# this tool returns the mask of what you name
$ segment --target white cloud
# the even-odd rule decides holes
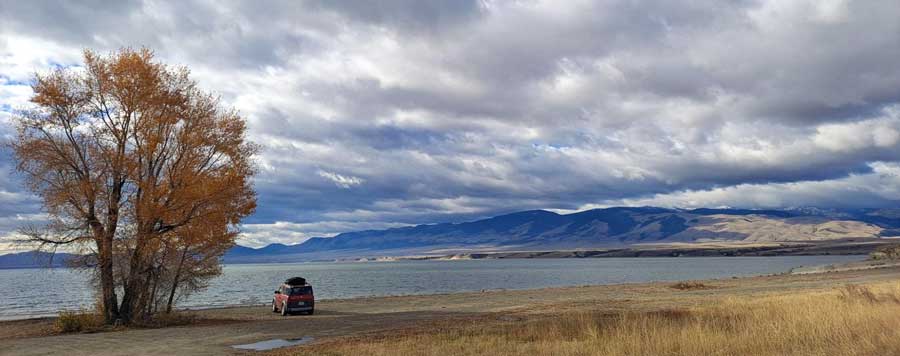
[[[277,221],[269,224],[244,224],[241,228],[241,233],[237,240],[239,244],[252,247],[261,247],[271,243],[295,244],[303,242],[310,238],[317,237],[331,237],[342,232],[399,227],[407,225],[401,223],[379,222],[320,221],[313,223],[296,223]]]
[[[880,118],[856,122],[824,125],[817,128],[817,132],[813,139],[816,145],[832,151],[854,151],[875,148],[889,148],[896,147],[900,141],[900,110],[895,107],[884,111],[890,115]]]
[[[364,181],[364,179],[358,177],[352,176],[347,176],[331,172],[319,170],[317,173],[319,176],[327,179],[331,181],[336,185],[347,190],[353,186],[361,185]]]

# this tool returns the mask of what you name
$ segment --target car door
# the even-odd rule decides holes
[[[279,290],[280,293],[276,294],[276,300],[279,306],[283,304],[287,297],[285,293],[285,289],[284,286],[280,286],[278,290]]]

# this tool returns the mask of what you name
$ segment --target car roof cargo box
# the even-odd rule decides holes
[[[306,281],[305,278],[299,277],[294,277],[287,279],[284,284],[295,286],[293,285],[297,285],[301,286],[306,285]]]

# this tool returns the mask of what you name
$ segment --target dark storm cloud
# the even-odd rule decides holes
[[[5,1],[0,4],[0,11],[3,15],[3,31],[13,31],[21,33],[38,32],[57,41],[75,44],[91,42],[97,33],[107,33],[114,28],[123,26],[122,20],[127,18],[135,11],[141,7],[141,1],[117,1],[89,0],[75,3],[63,1]]]
[[[188,65],[203,87],[218,91],[248,119],[252,138],[263,146],[256,182],[261,206],[246,223],[246,243],[287,242],[349,230],[468,219],[535,207],[568,210],[608,205],[720,206],[770,207],[799,205],[884,206],[899,202],[900,148],[900,9],[892,1],[700,1],[687,3],[631,1],[398,1],[128,2],[5,2],[0,5],[0,111],[6,121],[11,108],[26,105],[28,73],[57,64],[76,65],[81,47],[107,51],[123,46],[151,46],[165,62]],[[39,214],[36,202],[12,177],[1,184],[1,231],[12,231],[14,213]]]
[[[480,15],[483,8],[481,2],[476,0],[450,0],[428,1],[406,0],[373,1],[359,0],[337,1],[327,1],[316,0],[306,2],[312,11],[324,9],[334,11],[343,15],[350,20],[386,26],[399,30],[421,30],[431,28],[440,28],[450,26],[464,26],[466,21],[474,20]]]
[[[283,17],[276,22],[259,15],[267,13],[248,3],[237,3],[230,7],[223,7],[213,2],[101,1],[80,2],[39,1],[29,2],[9,1],[0,5],[4,18],[3,30],[48,40],[77,48],[112,50],[121,47],[148,47],[156,49],[169,48],[167,55],[189,60],[197,60],[213,66],[229,65],[251,67],[279,64],[284,56],[297,51],[310,50],[311,43],[303,35],[290,31],[295,24],[304,21],[306,13],[288,3],[277,3]]]

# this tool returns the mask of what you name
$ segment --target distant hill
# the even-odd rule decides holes
[[[0,255],[0,269],[23,268],[61,267],[65,266],[65,262],[77,256],[67,253],[59,253],[53,254],[45,252],[33,251]]]
[[[618,247],[636,244],[681,242],[734,241],[772,242],[783,241],[818,241],[844,239],[874,239],[900,236],[900,209],[833,210],[812,208],[801,208],[778,210],[724,209],[705,209],[686,210],[651,207],[617,207],[591,210],[564,215],[542,210],[525,211],[464,223],[446,223],[343,233],[331,238],[313,238],[297,245],[273,244],[257,250],[240,246],[230,250],[224,259],[228,262],[271,262],[382,254],[410,254],[452,249],[461,250],[522,250],[609,247]]]

